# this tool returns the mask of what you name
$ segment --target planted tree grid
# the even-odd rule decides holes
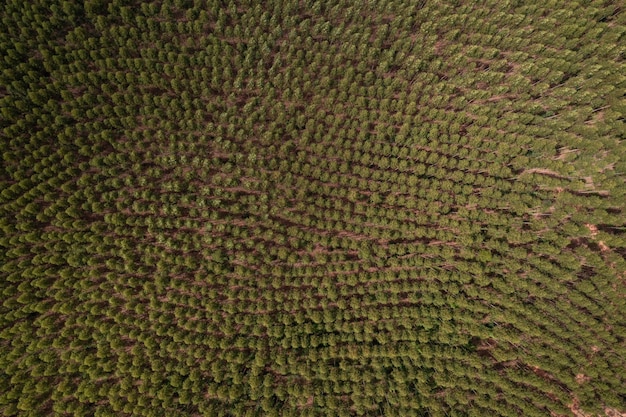
[[[625,146],[626,32],[624,5],[617,1],[472,1],[434,0],[312,1],[88,0],[84,1],[6,0],[0,7],[0,122],[3,163],[0,167],[0,414],[6,416],[562,416],[626,411],[626,150]]]

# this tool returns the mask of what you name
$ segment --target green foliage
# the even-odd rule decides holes
[[[626,411],[624,272],[626,268],[624,105],[624,14],[614,2],[586,1],[314,1],[225,2],[185,0],[141,1],[104,0],[35,2],[8,0],[0,4],[0,142],[0,415],[7,416],[411,416],[520,416],[573,415],[575,406],[586,412]]]

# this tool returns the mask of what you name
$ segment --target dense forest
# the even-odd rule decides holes
[[[3,0],[0,9],[0,416],[424,416],[614,416],[626,412],[626,9],[622,0],[267,0],[83,0]]]

